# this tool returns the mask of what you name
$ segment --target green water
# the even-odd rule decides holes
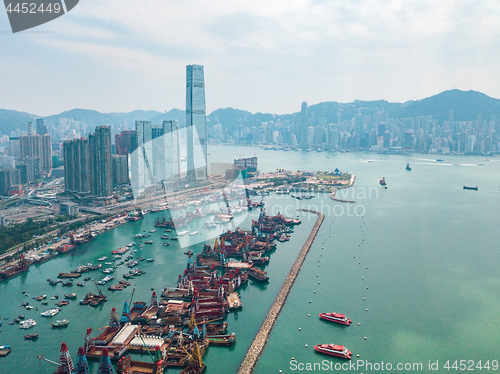
[[[344,344],[361,359],[373,362],[422,362],[426,371],[428,361],[439,361],[441,368],[446,360],[497,360],[500,301],[499,253],[497,244],[500,238],[495,222],[498,215],[500,163],[493,156],[489,162],[480,157],[448,156],[386,156],[358,153],[332,155],[328,153],[268,151],[242,147],[210,147],[211,162],[229,162],[235,154],[258,155],[260,171],[270,171],[280,168],[295,170],[332,170],[336,168],[357,174],[356,184],[344,198],[358,202],[349,206],[333,202],[325,195],[306,202],[272,194],[265,199],[268,212],[275,214],[278,210],[294,216],[296,206],[322,209],[326,217],[256,368],[256,373],[289,372],[291,356],[300,362],[319,362],[330,357],[315,354],[312,346],[321,343]],[[82,346],[87,326],[95,330],[107,324],[112,306],[120,313],[124,301],[131,297],[131,287],[119,292],[104,291],[110,301],[95,309],[72,302],[51,320],[65,318],[71,320],[68,329],[51,330],[50,319],[38,315],[44,309],[31,296],[77,293],[79,297],[96,288],[88,282],[86,288],[49,286],[46,279],[90,261],[94,263],[113,249],[133,241],[136,233],[151,230],[158,214],[151,213],[142,221],[125,224],[101,235],[91,242],[62,257],[31,268],[30,272],[0,284],[0,317],[5,318],[0,335],[0,344],[10,344],[13,348],[9,356],[0,358],[0,373],[19,372],[51,373],[56,367],[36,359],[37,354],[57,361],[60,342],[66,341],[74,360],[78,346]],[[300,212],[303,224],[297,227],[290,242],[279,244],[266,269],[271,277],[269,285],[248,284],[241,289],[243,311],[228,315],[229,331],[236,332],[238,342],[232,347],[210,347],[204,358],[209,373],[235,373],[317,217]],[[185,249],[173,241],[167,248],[161,245],[162,229],[152,235],[153,245],[144,247],[139,255],[156,258],[154,263],[140,263],[147,274],[132,281],[138,286],[133,300],[149,301],[152,286],[159,293],[164,286],[173,286],[186,264]],[[7,323],[19,314],[35,319],[38,323],[29,333],[40,333],[39,341],[25,341],[23,337],[27,332]],[[354,322],[349,328],[319,320],[318,312],[333,311],[346,313]],[[28,300],[40,310],[26,311],[18,306]],[[383,173],[387,181],[386,191],[377,184]],[[480,191],[463,191],[462,185],[478,186]],[[201,242],[190,249],[197,254],[203,248]],[[254,211],[240,226],[248,228]],[[115,274],[117,281],[127,269],[120,268]],[[406,162],[411,162],[412,172],[405,171]],[[22,295],[21,290],[29,292],[30,298]],[[435,158],[443,158],[446,162],[435,162]],[[331,357],[333,363],[342,362]]]

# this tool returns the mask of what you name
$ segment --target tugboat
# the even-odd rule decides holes
[[[407,171],[411,171],[411,166],[410,168],[409,163],[406,164],[406,169]]]
[[[329,355],[347,359],[351,359],[352,352],[350,352],[347,348],[342,345],[326,344],[323,344],[319,345],[315,345],[314,348],[316,351]]]
[[[335,313],[336,312],[332,313],[321,313],[319,314],[320,318],[333,322],[349,326],[350,325],[352,321],[347,317],[343,314]]]

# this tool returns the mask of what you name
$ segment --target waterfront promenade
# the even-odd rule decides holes
[[[297,258],[288,275],[281,289],[271,307],[260,329],[250,347],[238,371],[238,374],[248,374],[252,373],[257,362],[264,349],[272,329],[279,315],[297,276],[324,219],[324,214],[316,211],[304,209],[297,209],[303,211],[319,215],[313,228]]]
[[[334,189],[330,195],[329,197],[330,199],[339,202],[350,203],[354,203],[356,202],[352,200],[348,200],[340,199],[336,198],[336,194],[339,188],[334,188]],[[354,176],[353,174],[348,185],[342,188],[343,189],[351,187],[354,185],[356,178],[355,174]]]

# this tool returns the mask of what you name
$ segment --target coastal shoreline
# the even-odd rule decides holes
[[[333,192],[331,193],[329,197],[330,199],[338,202],[349,203],[355,203],[355,201],[351,200],[338,199],[335,197],[337,192],[339,188],[334,188]],[[353,175],[352,176],[348,186],[342,187],[342,189],[349,188],[353,186],[355,182],[357,176]]]
[[[260,329],[250,347],[238,371],[238,374],[248,374],[252,373],[264,349],[273,327],[284,305],[297,276],[321,226],[324,220],[324,214],[316,211],[305,209],[297,209],[297,210],[311,213],[319,215],[317,220],[302,249],[299,254],[286,279],[281,289],[271,307]]]

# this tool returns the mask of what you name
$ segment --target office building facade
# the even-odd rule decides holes
[[[187,142],[187,179],[190,181],[199,181],[208,179],[207,160],[207,140],[206,117],[205,95],[204,74],[204,69],[202,65],[188,65],[186,68],[186,120]]]

